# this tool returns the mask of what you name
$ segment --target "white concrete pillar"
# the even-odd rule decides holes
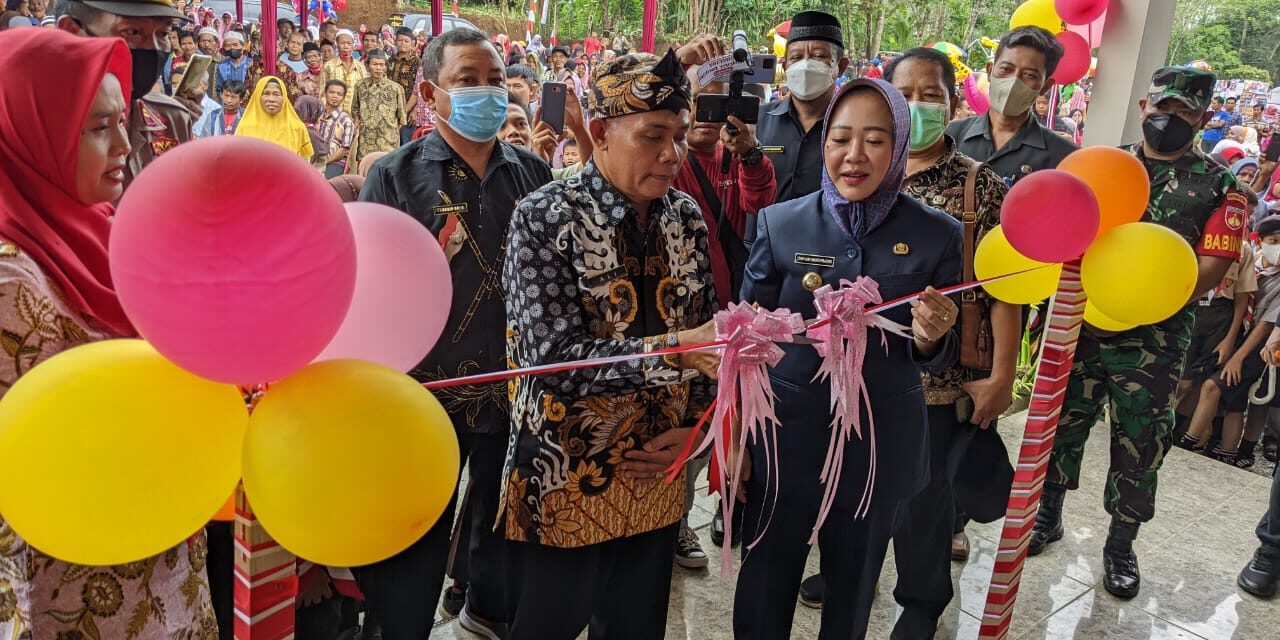
[[[1175,0],[1111,0],[1098,56],[1098,69],[1089,108],[1084,144],[1114,146],[1141,140],[1140,116],[1137,101],[1146,97],[1152,74],[1165,63],[1174,19]]]

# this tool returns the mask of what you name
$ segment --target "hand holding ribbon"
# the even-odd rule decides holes
[[[818,321],[807,335],[819,342],[815,346],[823,360],[814,381],[830,378],[831,407],[833,415],[831,437],[821,476],[824,492],[818,517],[811,535],[811,543],[816,542],[819,531],[834,502],[843,465],[844,445],[851,438],[851,432],[863,437],[860,409],[865,404],[869,420],[867,437],[870,449],[867,482],[855,517],[863,517],[868,512],[873,491],[876,458],[874,424],[862,370],[867,348],[868,332],[872,327],[881,329],[881,344],[887,349],[887,331],[906,338],[911,338],[908,328],[879,315],[867,312],[867,307],[882,302],[876,281],[861,275],[853,282],[842,279],[837,290],[828,285],[815,291],[815,305],[818,311]]]

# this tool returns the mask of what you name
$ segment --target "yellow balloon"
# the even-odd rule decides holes
[[[85,565],[124,564],[160,554],[199,531],[235,488],[240,476],[240,451],[249,416],[237,387],[205,380],[171,363],[142,340],[111,340],[84,345],[58,354],[22,376],[0,401],[0,459],[4,460],[7,481],[0,483],[0,512],[17,533],[42,552],[68,562]]]
[[[316,363],[272,386],[253,412],[244,445],[244,488],[250,504],[267,532],[285,548],[308,561],[334,566],[360,566],[386,559],[417,541],[441,517],[458,483],[460,463],[458,444],[450,419],[435,397],[408,376],[381,365],[354,359]],[[354,478],[349,471],[355,463],[361,468]]]
[[[1006,238],[1001,227],[996,225],[976,247],[974,263],[975,275],[979,280],[1034,269],[1027,273],[983,285],[984,289],[996,299],[1013,304],[1033,304],[1045,299],[1055,292],[1061,275],[1062,265],[1038,262],[1024,256],[1011,246]]]
[[[1087,302],[1083,318],[1086,323],[1100,330],[1112,332],[1120,332],[1135,328],[1138,325],[1120,322],[1113,319],[1100,312],[1092,302]]]
[[[1184,238],[1168,228],[1152,223],[1137,222],[1119,225],[1098,238],[1084,255],[1081,267],[1082,284],[1089,301],[1104,315],[1122,324],[1139,325],[1155,324],[1168,318],[1188,304],[1198,276],[1198,264],[1194,251]]]
[[[1010,20],[1010,29],[1025,26],[1037,26],[1045,29],[1054,35],[1065,30],[1065,24],[1057,13],[1054,4],[1054,0],[1027,0],[1015,9]]]

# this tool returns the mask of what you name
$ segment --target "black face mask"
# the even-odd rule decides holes
[[[1190,145],[1195,136],[1196,130],[1182,118],[1166,114],[1156,114],[1146,118],[1143,123],[1143,129],[1144,141],[1160,153],[1172,153],[1182,150]]]
[[[151,91],[160,75],[160,71],[166,56],[164,52],[153,49],[130,49],[132,65],[132,85],[130,98],[131,102],[139,100]]]
[[[227,53],[228,56],[234,60],[237,60],[241,58],[243,54],[243,50],[241,49],[239,50],[229,50]]]

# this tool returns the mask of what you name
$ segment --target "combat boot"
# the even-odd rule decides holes
[[[1035,556],[1041,553],[1053,542],[1060,540],[1064,535],[1064,531],[1061,517],[1066,492],[1065,488],[1053,485],[1045,484],[1043,490],[1042,495],[1033,530],[1030,539],[1028,549],[1028,556]]]
[[[1132,545],[1140,524],[1113,520],[1104,548],[1104,586],[1107,591],[1118,598],[1131,599],[1138,594],[1141,581],[1137,559]]]

